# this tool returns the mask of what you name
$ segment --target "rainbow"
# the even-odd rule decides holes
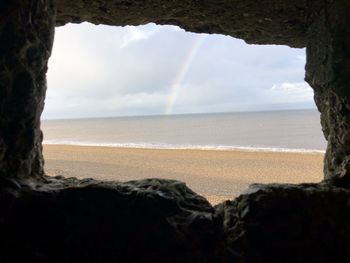
[[[168,115],[172,113],[178,94],[181,87],[181,84],[185,78],[200,48],[207,36],[206,34],[200,34],[193,42],[192,46],[189,49],[184,62],[179,68],[179,70],[174,79],[171,86],[171,90],[168,101],[166,107],[165,114]]]

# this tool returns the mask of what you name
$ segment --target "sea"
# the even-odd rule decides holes
[[[321,130],[320,115],[317,110],[296,110],[274,111],[195,114],[119,117],[71,119],[42,120],[42,127],[44,134],[44,144],[54,144],[135,148],[172,149],[226,150],[266,151],[281,152],[325,152],[326,142]]]

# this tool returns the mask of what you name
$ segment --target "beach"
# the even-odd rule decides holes
[[[213,205],[225,200],[235,198],[252,183],[293,183],[320,182],[323,177],[323,153],[270,152],[237,150],[223,151],[218,150],[162,149],[124,148],[112,147],[90,146],[56,145],[48,145],[44,145],[45,168],[48,175],[62,175],[66,177],[91,178],[102,180],[125,181],[148,178],[176,179],[185,182],[188,187],[207,198]]]

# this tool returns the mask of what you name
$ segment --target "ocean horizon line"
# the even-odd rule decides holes
[[[219,145],[198,145],[184,144],[180,145],[160,143],[102,143],[86,142],[64,141],[48,140],[44,140],[42,144],[47,145],[77,146],[96,147],[124,148],[127,149],[143,149],[166,150],[192,150],[215,151],[234,151],[257,152],[274,152],[279,153],[283,152],[288,153],[320,153],[324,154],[326,150],[298,148],[276,147],[252,146]]]
[[[137,115],[139,114],[131,115],[125,115],[103,116],[90,116],[82,117],[84,116],[79,117],[65,118],[67,117],[60,118],[62,117],[54,118],[44,118],[40,121],[51,121],[80,120],[103,119],[115,119],[122,118],[120,119],[129,118],[141,118],[164,117],[175,117],[180,116],[178,117],[184,116],[209,115],[236,114],[253,113],[288,112],[309,111],[313,111],[318,112],[317,108],[298,108],[294,109],[277,109],[255,110],[244,110],[216,112],[196,112],[169,114],[159,114]]]

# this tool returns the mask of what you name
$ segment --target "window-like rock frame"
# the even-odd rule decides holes
[[[330,262],[350,257],[348,247],[350,243],[348,223],[350,218],[349,190],[350,170],[350,93],[348,88],[350,76],[350,15],[350,2],[346,0],[301,0],[245,1],[235,0],[209,1],[203,0],[169,1],[153,0],[121,1],[9,0],[1,4],[0,11],[0,224],[1,239],[0,262],[16,262],[20,260],[28,262],[105,261],[117,260],[122,262],[228,262],[235,259],[244,262],[319,261]],[[40,124],[40,116],[44,105],[47,63],[51,52],[55,25],[85,21],[114,25],[135,25],[153,22],[160,24],[174,24],[195,32],[219,33],[241,38],[250,43],[267,44],[284,44],[296,47],[307,47],[306,79],[315,91],[315,101],[321,113],[321,123],[328,145],[325,160],[325,181],[320,184],[292,186],[256,186],[234,201],[228,201],[214,208],[204,199],[176,181],[149,180],[124,183],[115,183],[48,177],[44,176]]]

